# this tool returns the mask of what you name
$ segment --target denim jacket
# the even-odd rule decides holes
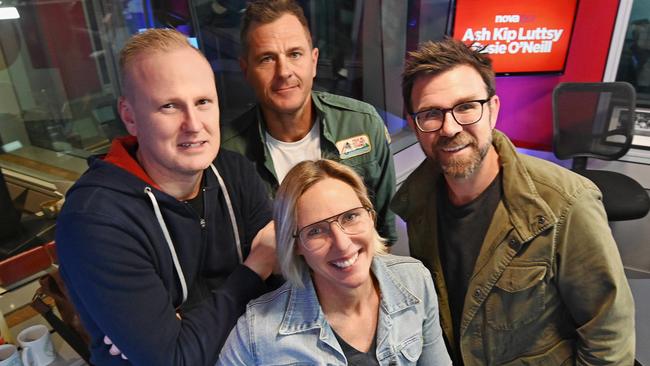
[[[299,288],[286,283],[275,291],[250,302],[245,313],[231,333],[220,355],[218,365],[347,365],[347,360],[320,306],[312,281],[307,279],[305,288]],[[437,299],[431,277],[427,269],[418,261],[412,258],[389,255],[376,255],[373,260],[371,270],[378,282],[381,292],[381,301],[376,336],[376,355],[380,365],[452,365],[445,347],[439,323]]]
[[[439,245],[436,197],[441,172],[429,158],[409,176],[393,200],[392,207],[407,223],[411,255],[421,260],[431,270],[440,301],[440,323],[455,361],[461,357],[465,366],[502,365],[632,365],[634,357],[634,304],[617,248],[609,228],[600,192],[592,182],[550,162],[517,153],[508,138],[494,129],[493,144],[498,154],[502,177],[503,196],[493,216],[478,256],[462,309],[460,329],[460,344],[455,344],[446,283],[438,250]]]

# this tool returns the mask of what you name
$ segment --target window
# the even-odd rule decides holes
[[[112,138],[126,133],[117,113],[116,100],[120,92],[117,62],[119,51],[128,37],[142,29],[154,27],[175,27],[195,40],[213,65],[220,95],[222,123],[227,123],[252,106],[254,99],[252,91],[246,85],[239,68],[239,24],[245,0],[200,0],[191,2],[168,0],[109,0],[24,1],[4,0],[0,7],[15,7],[19,18],[0,19],[0,167],[11,176],[28,177],[44,184],[75,181],[87,167],[86,157],[107,151]],[[405,54],[421,40],[441,38],[445,31],[449,0],[407,1],[396,0],[372,1],[350,0],[299,0],[311,25],[314,40],[321,53],[314,88],[366,101],[375,107],[385,121],[392,138],[391,149],[396,152],[415,143],[415,137],[406,124],[400,86]]]

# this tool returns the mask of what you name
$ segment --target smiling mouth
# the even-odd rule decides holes
[[[356,260],[357,262],[359,256],[359,252],[356,252],[354,255],[349,258],[344,260],[332,261],[331,260],[330,264],[340,269],[344,269],[349,267],[356,263]]]
[[[275,92],[281,92],[290,90],[294,89],[298,87],[298,85],[293,85],[291,86],[285,86],[275,89]]]
[[[184,148],[191,148],[198,147],[203,145],[208,142],[206,141],[199,141],[201,142],[189,143],[182,143],[177,145],[181,147]]]
[[[459,151],[467,147],[469,145],[467,144],[463,145],[462,145],[451,147],[445,147],[441,148],[442,151],[447,153],[451,153]]]

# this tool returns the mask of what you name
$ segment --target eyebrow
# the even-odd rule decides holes
[[[296,51],[305,51],[305,48],[301,46],[296,46],[289,48],[287,51],[288,53]]]
[[[413,113],[418,113],[422,111],[425,111],[433,109],[445,109],[452,108],[456,106],[465,102],[474,100],[483,99],[475,96],[460,98],[454,101],[454,102],[451,106],[447,107],[443,107],[434,105],[425,105],[424,107],[420,108],[416,111]],[[489,98],[484,98],[487,99]]]

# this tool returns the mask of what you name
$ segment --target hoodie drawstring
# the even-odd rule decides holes
[[[178,274],[182,290],[183,299],[181,304],[187,300],[188,293],[186,281],[176,253],[175,248],[156,199],[150,187],[145,187],[144,191],[147,195],[152,203],[157,220],[162,231],[172,257],[175,269]],[[243,264],[243,255],[239,233],[235,215],[231,200],[225,184],[222,178],[213,164],[210,164],[211,168],[216,176],[224,196],[228,211],[234,235],[239,262]]]
[[[224,182],[222,178],[213,164],[211,164],[211,168],[216,176],[224,196],[228,210],[236,244],[237,252],[240,264],[243,263],[243,255],[242,250],[238,228],[232,204],[229,195]]]
[[[156,217],[161,228],[165,239],[171,254],[174,265],[179,277],[179,280],[181,284],[182,292],[182,304],[187,300],[188,293],[186,281],[179,262],[177,255],[168,230],[164,220],[161,213],[159,206],[152,191],[150,187],[146,186],[144,191],[148,196],[152,203]]]

